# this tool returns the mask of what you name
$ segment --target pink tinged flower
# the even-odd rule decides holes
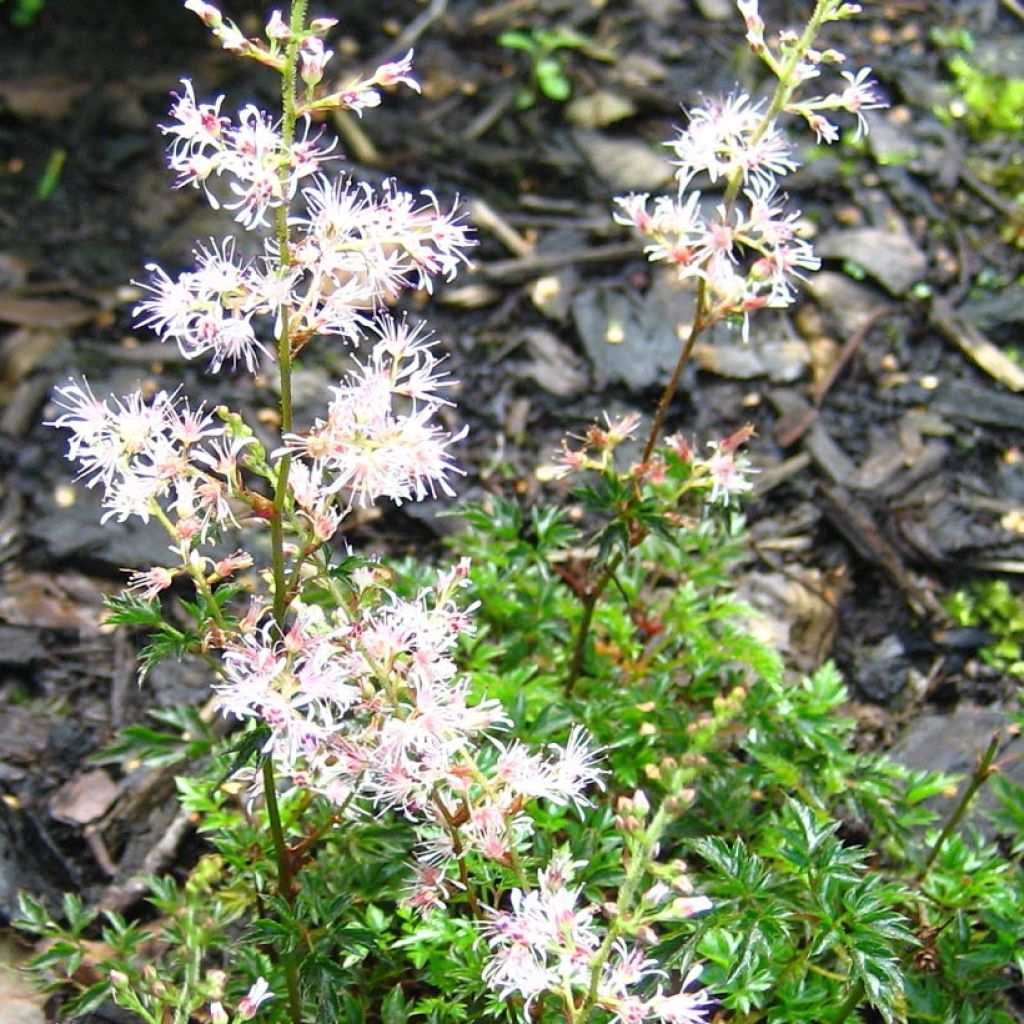
[[[315,540],[320,543],[326,543],[336,534],[343,517],[342,511],[335,507],[322,507],[309,514],[310,522]]]
[[[614,1014],[614,1019],[622,1024],[641,1024],[648,1018],[648,1008],[646,1002],[638,996],[630,996],[620,999],[611,999],[607,996],[603,997],[599,991],[598,998],[598,1003],[608,1009],[612,1010]]]
[[[208,27],[215,28],[219,26],[223,20],[223,16],[217,7],[202,0],[185,0],[184,8],[196,14],[203,22]]]
[[[720,177],[728,177],[735,171],[741,172],[745,182],[752,177],[764,177],[786,173],[798,166],[791,156],[789,142],[773,121],[766,129],[762,127],[764,112],[762,103],[752,103],[746,94],[734,94],[721,99],[707,101],[703,106],[691,112],[690,124],[671,145],[677,157],[677,178],[681,192],[693,178],[703,170],[713,183]]]
[[[160,482],[126,473],[108,484],[103,503],[105,511],[101,518],[102,524],[113,518],[119,523],[123,523],[134,516],[147,523],[153,512],[153,506],[160,489]]]
[[[226,578],[241,570],[251,567],[254,561],[252,555],[240,550],[233,554],[221,559],[215,563],[213,571],[218,578]]]
[[[173,338],[187,332],[190,319],[195,313],[195,295],[190,285],[191,278],[184,274],[176,280],[169,277],[163,269],[156,264],[147,264],[146,268],[151,274],[151,282],[139,284],[153,296],[137,304],[133,311],[137,324],[150,328],[164,340],[167,336]]]
[[[642,949],[638,947],[631,947],[623,938],[618,938],[613,945],[611,956],[605,966],[601,980],[601,990],[605,993],[610,993],[622,998],[628,997],[629,989],[649,977],[656,976],[665,977],[665,972],[659,968],[657,960],[646,958]]]
[[[463,827],[463,834],[469,842],[481,855],[490,860],[501,863],[505,862],[512,851],[509,839],[512,824],[507,822],[505,813],[498,807],[493,804],[485,804],[474,809],[467,824]]]
[[[163,133],[174,137],[171,146],[171,164],[176,170],[181,161],[202,152],[210,147],[217,148],[222,145],[224,129],[229,123],[228,119],[220,115],[220,108],[224,100],[222,95],[212,104],[197,104],[192,82],[188,79],[181,79],[185,92],[181,95],[172,92],[173,100],[169,113],[179,123],[161,126]]]
[[[856,74],[846,71],[840,72],[848,84],[840,96],[840,103],[842,107],[857,116],[857,125],[856,138],[859,138],[869,130],[862,111],[885,108],[889,105],[876,93],[877,83],[870,78],[871,67],[863,67]]]
[[[258,370],[260,353],[267,354],[267,349],[257,338],[249,316],[224,317],[218,321],[207,321],[214,329],[213,333],[206,336],[206,348],[213,352],[209,367],[212,372],[218,372],[226,361],[234,369],[240,361],[251,374]]]
[[[357,83],[343,90],[338,94],[339,104],[346,109],[351,110],[361,117],[363,110],[375,108],[381,104],[382,100],[379,93],[367,83]]]
[[[278,42],[282,42],[290,38],[290,29],[288,25],[284,20],[279,10],[274,10],[265,27],[265,33],[268,39]]]
[[[756,49],[760,49],[764,43],[764,23],[759,13],[758,0],[737,0],[737,6],[744,20],[747,32],[746,37],[749,44]]]
[[[71,434],[67,455],[70,460],[82,460],[87,463],[94,463],[99,472],[93,474],[93,479],[86,484],[90,487],[106,474],[108,459],[104,450],[109,443],[113,425],[111,412],[105,403],[96,398],[86,380],[79,382],[69,378],[68,383],[56,388],[54,394],[55,402],[63,411],[54,421],[48,421],[47,425],[69,430]]]
[[[414,51],[410,49],[404,56],[398,60],[384,64],[378,67],[374,74],[373,79],[374,84],[387,87],[402,84],[418,93],[421,91],[420,86],[411,75]]]
[[[408,889],[400,901],[401,905],[407,906],[425,913],[445,906],[448,898],[448,882],[443,868],[429,864],[417,863],[413,885]]]
[[[151,600],[172,584],[176,573],[168,568],[158,566],[145,571],[132,573],[125,589],[145,601]]]
[[[796,170],[799,165],[791,155],[791,146],[785,134],[773,121],[759,139],[752,140],[738,158],[744,169],[744,181],[751,178],[770,179]]]
[[[315,127],[308,115],[300,121],[301,132],[293,142],[288,155],[293,181],[297,182],[313,174],[330,156],[337,144],[337,138],[328,137],[325,142],[323,129]]]
[[[447,374],[437,369],[441,362],[433,353],[434,343],[425,331],[423,322],[411,327],[406,319],[382,315],[368,324],[381,341],[375,346],[371,357],[374,363],[390,376],[392,392],[415,401],[435,405],[449,405],[454,404],[440,396],[439,391],[455,383]]]
[[[235,24],[225,20],[221,24],[214,28],[214,34],[223,48],[235,53],[244,54],[253,49],[253,45]]]
[[[748,474],[753,472],[742,457],[718,448],[707,461],[706,466],[712,483],[711,502],[720,501],[724,504],[728,504],[734,495],[751,492],[753,485]]]
[[[624,197],[616,197],[614,201],[622,212],[613,212],[613,219],[617,223],[633,227],[642,234],[649,233],[654,223],[653,219],[647,209],[649,193],[632,193]]]
[[[302,40],[299,50],[300,64],[300,75],[307,86],[312,87],[319,83],[322,79],[326,65],[333,55],[333,51],[325,49],[322,39],[316,36],[311,36]]]
[[[578,725],[573,727],[564,748],[554,745],[550,748],[556,752],[555,760],[550,766],[550,785],[547,796],[555,802],[571,803],[578,807],[591,804],[584,792],[592,785],[604,789],[603,777],[608,770],[600,766],[601,749],[592,747],[590,736],[583,727]]]
[[[526,795],[533,795],[541,791],[546,784],[545,766],[542,758],[530,752],[526,746],[517,740],[510,747],[502,748],[495,765],[495,777],[518,793]]]
[[[706,1024],[715,1005],[713,997],[704,988],[690,992],[684,991],[699,978],[703,969],[702,965],[696,965],[689,970],[683,981],[679,992],[673,995],[663,995],[663,989],[659,986],[657,993],[648,1003],[649,1014],[667,1024]]]
[[[67,457],[79,464],[79,477],[90,487],[102,484],[106,491],[104,521],[112,516],[122,521],[134,514],[148,521],[154,498],[165,491],[170,479],[163,469],[168,465],[187,466],[187,462],[174,448],[168,434],[168,418],[173,415],[173,399],[161,391],[148,406],[140,392],[106,402],[98,402],[86,383],[72,381],[55,391],[57,405],[65,411],[48,425],[71,431]]]
[[[686,918],[710,911],[714,907],[712,902],[707,896],[678,896],[672,902],[672,912],[674,916]]]
[[[525,1001],[525,1009],[529,1008],[537,997],[546,991],[556,989],[558,985],[558,974],[525,944],[513,944],[497,948],[483,971],[483,980],[503,998],[519,994]]]
[[[817,143],[834,144],[839,138],[839,128],[822,114],[815,112],[806,116],[807,124],[815,134]]]
[[[269,989],[268,982],[260,976],[239,1003],[237,1010],[240,1019],[249,1020],[254,1016],[258,1008],[265,1002],[273,998],[273,994]]]

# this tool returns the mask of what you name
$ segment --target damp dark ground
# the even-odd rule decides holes
[[[1015,360],[1024,318],[1022,295],[1024,159],[1021,139],[965,112],[948,66],[959,29],[972,32],[975,62],[996,80],[1024,76],[1024,21],[1014,2],[868,4],[860,20],[836,26],[828,41],[874,70],[891,108],[872,114],[868,139],[809,157],[788,185],[824,261],[796,308],[755,321],[750,346],[725,331],[697,349],[668,424],[702,443],[754,422],[758,493],[749,510],[754,546],[737,582],[793,665],[804,670],[832,656],[848,674],[866,743],[892,743],[928,768],[964,767],[1015,701],[1016,680],[980,659],[985,629],[956,627],[942,609],[947,595],[981,577],[1016,581],[1024,567],[1024,373]],[[168,787],[93,767],[88,760],[149,709],[204,703],[209,681],[195,668],[167,664],[137,689],[134,639],[101,626],[103,596],[123,582],[125,566],[151,566],[165,548],[159,532],[100,524],[92,495],[74,491],[59,435],[43,427],[52,387],[70,373],[86,373],[98,393],[178,384],[267,420],[275,401],[269,382],[222,374],[212,381],[132,326],[130,310],[146,262],[185,268],[193,240],[222,234],[229,224],[193,191],[171,191],[157,125],[181,76],[193,78],[198,96],[227,92],[230,104],[272,100],[272,77],[215,49],[194,17],[173,3],[50,1],[29,29],[0,28],[0,761],[0,915],[9,915],[17,887],[129,901],[121,886],[177,823]],[[738,19],[720,0],[435,2],[317,7],[341,19],[332,41],[340,66],[371,68],[414,41],[424,97],[397,93],[359,122],[339,125],[351,172],[463,198],[480,236],[472,267],[424,308],[462,384],[454,420],[471,428],[461,454],[467,496],[501,492],[532,503],[542,491],[537,472],[563,437],[604,412],[651,411],[676,353],[687,301],[609,218],[613,195],[668,188],[670,170],[658,145],[702,95],[764,85],[743,46]],[[586,43],[558,53],[573,99],[557,103],[538,92],[527,54],[497,42],[505,30],[573,29]],[[355,541],[372,551],[434,553],[444,524],[428,506],[366,520]],[[342,357],[328,349],[313,356],[296,377],[299,407],[311,415]],[[246,30],[257,34],[268,12],[259,4],[226,5]],[[776,3],[764,12],[770,25],[797,24],[803,7]]]

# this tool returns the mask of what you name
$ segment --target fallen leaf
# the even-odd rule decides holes
[[[0,81],[0,97],[13,115],[27,121],[62,119],[70,114],[78,100],[92,88],[88,82],[68,79],[54,74],[29,79],[19,78]]]
[[[26,298],[13,295],[0,295],[0,322],[12,323],[20,326],[38,328],[63,329],[76,327],[89,322],[97,316],[96,307],[71,299]]]
[[[830,232],[815,242],[815,249],[821,257],[851,261],[861,266],[872,278],[893,295],[900,296],[926,275],[928,263],[927,258],[902,225],[891,229],[868,227]]]
[[[3,384],[8,387],[12,387],[26,378],[40,362],[59,346],[66,337],[65,331],[49,328],[35,328],[21,327],[10,332],[0,344],[0,365],[2,369]]]
[[[28,626],[53,629],[76,629],[94,631],[99,629],[105,614],[103,602],[105,589],[91,578],[75,573],[51,574],[10,569],[0,582],[0,621],[13,626]]]
[[[50,798],[49,807],[51,815],[59,821],[71,824],[86,825],[99,819],[110,807],[118,795],[119,787],[104,769],[96,769],[72,778],[62,785]]]

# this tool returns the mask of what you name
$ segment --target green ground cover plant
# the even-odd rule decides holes
[[[205,843],[197,860],[179,873],[147,879],[147,904],[130,915],[91,908],[71,894],[58,909],[24,893],[18,925],[41,941],[30,971],[63,994],[65,1019],[113,1001],[148,1024],[533,1021],[738,1022],[948,1021],[1011,1024],[1024,961],[1024,793],[1004,779],[987,833],[969,822],[973,797],[997,770],[995,739],[955,797],[955,780],[857,750],[844,682],[831,664],[801,679],[751,633],[732,579],[745,543],[741,503],[752,487],[751,428],[702,442],[662,429],[695,340],[712,324],[730,320],[745,335],[758,308],[787,306],[817,261],[777,183],[798,164],[780,123],[801,118],[824,143],[839,137],[831,116],[883,105],[867,70],[838,72],[839,92],[806,96],[806,82],[831,74],[843,55],[815,47],[822,28],[857,13],[854,5],[819,0],[805,28],[769,38],[754,0],[740,0],[748,42],[778,84],[761,102],[739,93],[706,101],[674,140],[677,194],[622,196],[615,214],[696,289],[695,318],[652,420],[606,418],[563,444],[548,501],[527,510],[500,498],[467,507],[445,565],[389,564],[348,549],[339,529],[357,506],[453,493],[455,436],[437,422],[450,384],[424,325],[389,312],[399,296],[456,275],[473,240],[457,209],[388,181],[377,189],[333,172],[333,143],[304,118],[321,110],[372,110],[395,85],[416,89],[411,53],[329,93],[322,88],[331,19],[307,20],[304,0],[250,40],[211,3],[187,1],[224,47],[281,75],[281,118],[248,105],[231,118],[184,83],[164,129],[178,186],[195,187],[263,240],[262,257],[246,261],[232,237],[199,245],[194,268],[176,277],[152,265],[138,321],[215,371],[276,364],[281,399],[278,447],[265,447],[239,415],[174,393],[98,398],[81,378],[56,390],[54,419],[85,484],[102,492],[105,519],[154,519],[166,529],[175,561],[133,573],[109,620],[145,632],[141,676],[161,657],[205,658],[227,738],[191,708],[161,713],[123,733],[107,761],[179,767],[178,793]],[[327,336],[356,347],[357,362],[313,424],[293,423],[290,374],[306,345]],[[227,553],[216,546],[229,527],[261,542]],[[693,183],[721,182],[722,202],[709,212]]]

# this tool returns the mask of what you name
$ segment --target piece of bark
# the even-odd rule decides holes
[[[1024,391],[1024,370],[969,322],[955,312],[953,308],[943,297],[935,296],[931,302],[930,322],[940,334],[962,351],[987,373],[1006,387],[1015,392]]]
[[[847,489],[822,483],[819,486],[825,516],[861,557],[882,570],[904,595],[915,614],[927,618],[941,618],[944,614],[932,590],[918,582],[905,567],[897,551],[878,529],[873,515],[865,503],[858,500]]]

